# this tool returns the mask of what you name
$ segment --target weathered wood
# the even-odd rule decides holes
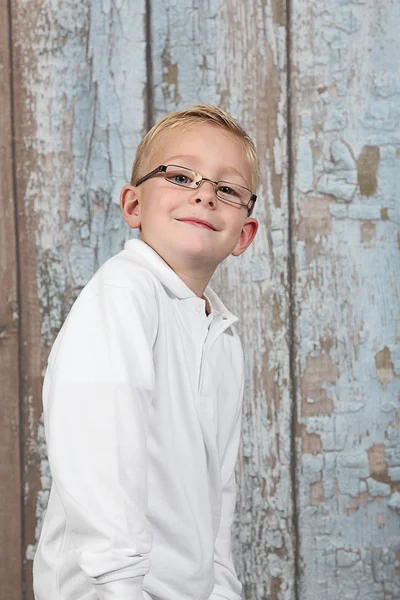
[[[32,600],[31,565],[50,484],[41,419],[41,385],[47,353],[75,297],[100,264],[119,249],[132,232],[123,226],[118,206],[118,190],[128,179],[135,149],[149,122],[176,108],[202,101],[220,105],[236,116],[255,140],[262,160],[262,181],[256,213],[261,227],[253,246],[241,258],[228,260],[213,277],[213,285],[237,315],[246,358],[245,416],[238,474],[239,488],[234,555],[247,600],[334,600],[399,598],[400,531],[399,526],[400,490],[398,280],[400,268],[399,213],[400,134],[399,7],[397,0],[292,0],[291,65],[286,64],[287,17],[283,0],[254,3],[244,0],[195,2],[58,0],[52,3],[16,0],[12,5],[12,48],[14,68],[14,127],[16,134],[16,191],[12,184],[8,39],[0,41],[0,63],[5,82],[0,94],[0,117],[4,139],[1,163],[0,245],[1,250],[0,375],[2,386],[0,433],[0,475],[6,486],[0,502],[0,594],[18,600],[26,588],[26,600]],[[300,546],[297,556],[292,510],[293,494],[289,349],[295,351],[294,395],[298,419],[296,436]],[[18,313],[21,330],[21,369],[24,529],[19,518],[18,371]],[[18,203],[21,311],[17,312],[17,270],[12,196],[15,191]],[[293,147],[288,152],[286,71],[291,70]],[[293,198],[288,198],[288,154],[293,155]],[[290,245],[296,250],[292,289],[289,275]],[[297,596],[294,583],[295,561],[300,566],[301,586]],[[289,348],[291,317],[295,317],[295,348]],[[26,576],[20,585],[21,534]],[[7,7],[0,8],[1,23],[8,23]],[[151,20],[151,35],[146,49],[145,27]],[[289,210],[295,227],[289,233]]]
[[[290,472],[291,441],[290,436],[291,404],[289,388],[288,313],[288,269],[286,256],[288,236],[286,106],[286,18],[283,0],[257,4],[245,0],[231,0],[221,3],[211,0],[201,3],[153,0],[151,37],[154,91],[154,120],[173,110],[199,102],[206,102],[224,107],[242,123],[256,142],[262,162],[262,182],[255,216],[260,220],[260,229],[253,246],[239,259],[231,257],[212,278],[215,289],[240,318],[239,330],[243,342],[246,360],[246,382],[243,435],[238,472],[239,491],[235,540],[235,560],[246,600],[288,600],[294,598],[294,552],[292,514],[292,486]]]
[[[123,223],[119,208],[119,188],[130,179],[131,165],[136,147],[146,128],[145,100],[146,94],[146,79],[144,2],[84,2],[73,0],[47,3],[17,0],[13,5],[13,41],[15,70],[16,160],[18,167],[17,193],[19,205],[22,305],[21,309],[24,414],[25,532],[23,543],[26,554],[25,586],[28,600],[32,599],[31,566],[50,486],[50,478],[41,423],[41,384],[48,351],[77,294],[102,262],[121,249],[124,241],[133,234]]]
[[[294,244],[296,249],[295,300],[297,350],[296,373],[298,428],[300,562],[302,566],[301,598],[312,600],[338,600],[400,598],[399,564],[400,538],[399,514],[400,464],[399,399],[400,395],[399,312],[399,241],[400,106],[399,33],[400,6],[397,0],[378,2],[371,0],[345,1],[293,0],[292,55],[292,84],[295,169],[294,196]]]
[[[21,509],[20,505],[21,485],[19,438],[19,367],[18,344],[18,294],[17,279],[18,273],[16,249],[15,209],[14,200],[11,113],[11,81],[10,77],[11,59],[8,35],[1,35],[0,40],[0,129],[1,133],[0,156],[0,390],[0,479],[1,483],[0,504],[0,583],[1,597],[11,600],[22,600],[21,577]],[[1,3],[0,8],[0,21],[3,25],[4,33],[8,32],[9,15],[7,3]]]

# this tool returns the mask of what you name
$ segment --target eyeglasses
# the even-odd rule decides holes
[[[249,217],[252,213],[257,196],[249,189],[243,186],[225,181],[214,181],[204,177],[197,173],[187,168],[175,165],[160,165],[149,173],[138,180],[135,185],[138,186],[147,180],[161,173],[168,182],[189,189],[195,189],[200,187],[204,181],[208,181],[214,185],[216,196],[223,201],[237,205],[247,207]]]

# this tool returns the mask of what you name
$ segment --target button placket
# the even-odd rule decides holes
[[[206,314],[205,311],[205,301],[200,298],[197,298],[195,301],[195,310],[200,314]]]

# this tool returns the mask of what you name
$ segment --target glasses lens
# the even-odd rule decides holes
[[[168,165],[165,172],[165,178],[172,183],[185,187],[192,188],[196,188],[199,180],[199,176],[194,172],[186,168],[178,166],[172,165]]]
[[[247,206],[249,202],[251,196],[251,192],[245,188],[241,186],[233,184],[228,182],[220,181],[217,188],[217,195],[223,200],[230,202]]]

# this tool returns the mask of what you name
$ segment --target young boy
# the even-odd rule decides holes
[[[104,264],[85,287],[73,307],[50,353],[43,391],[46,439],[53,483],[34,564],[35,600],[240,600],[242,591],[233,566],[230,539],[235,503],[235,464],[239,445],[243,384],[243,355],[233,324],[237,319],[207,285],[218,264],[231,254],[238,256],[248,248],[257,231],[257,221],[250,217],[256,198],[254,194],[258,180],[258,163],[253,143],[241,127],[220,108],[198,105],[167,116],[146,135],[137,151],[130,185],[123,187],[120,200],[124,218],[130,227],[140,229],[140,238],[127,241],[125,249]]]

